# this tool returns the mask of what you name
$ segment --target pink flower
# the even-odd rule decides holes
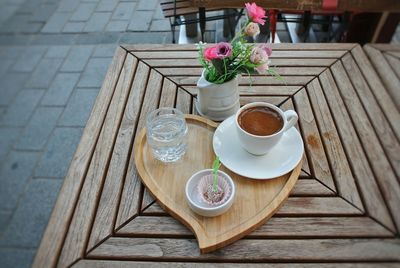
[[[260,48],[266,51],[267,55],[270,56],[271,56],[272,52],[272,47],[271,49],[270,45],[266,44],[263,44],[259,45]]]
[[[217,53],[219,59],[223,59],[232,55],[232,47],[230,43],[223,42],[219,42],[216,47]]]
[[[252,22],[255,22],[260,24],[263,25],[265,24],[266,12],[263,8],[259,7],[253,2],[252,4],[249,3],[245,3],[246,8],[248,15]]]
[[[253,63],[258,65],[255,69],[258,73],[262,74],[266,72],[269,68],[269,57],[272,53],[272,49],[267,45],[266,44],[262,44],[253,48],[253,49],[250,56],[250,61]]]
[[[253,37],[257,36],[260,32],[260,29],[257,23],[251,22],[246,26],[245,30],[245,34],[248,36]]]
[[[204,58],[208,61],[210,61],[214,59],[223,59],[232,55],[232,48],[231,44],[224,42],[220,42],[222,43],[219,43],[215,46],[207,48],[204,51]]]
[[[204,58],[208,61],[212,61],[210,60],[217,59],[218,57],[216,47],[215,45],[214,47],[210,47],[205,49],[204,52]]]
[[[267,73],[265,72],[269,70],[269,65],[268,63],[264,63],[259,66],[254,69],[260,74],[262,74]]]
[[[260,46],[257,46],[253,48],[251,53],[250,56],[250,61],[255,64],[257,64],[264,63],[268,61],[268,56],[267,51]]]

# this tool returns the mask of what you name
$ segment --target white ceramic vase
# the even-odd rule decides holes
[[[216,84],[208,82],[205,78],[205,72],[204,69],[200,78],[197,83],[198,92],[197,99],[195,103],[198,113],[203,116],[215,121],[222,121],[234,114],[239,110],[240,106],[239,97],[238,80],[238,76],[231,80],[225,83],[221,84]]]

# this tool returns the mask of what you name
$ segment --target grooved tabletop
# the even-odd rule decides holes
[[[187,113],[195,113],[196,82],[202,70],[197,58],[198,54],[194,45],[125,45],[117,49],[71,164],[34,262],[34,267],[128,267],[139,265],[177,267],[189,262],[192,267],[209,267],[211,263],[229,263],[229,267],[263,267],[263,263],[273,263],[279,267],[294,267],[308,263],[316,267],[334,267],[340,262],[362,267],[375,267],[377,262],[388,267],[398,266],[400,262],[400,114],[393,96],[393,89],[381,80],[362,48],[355,44],[276,44],[271,58],[272,64],[284,78],[284,82],[265,76],[253,76],[252,84],[245,75],[240,80],[241,105],[255,101],[268,101],[285,109],[295,109],[299,116],[298,127],[305,143],[305,159],[301,175],[290,196],[281,209],[266,223],[249,235],[229,246],[208,254],[200,254],[196,239],[188,229],[163,211],[141,182],[135,167],[132,150],[135,137],[144,126],[146,115],[158,107],[173,106]]]

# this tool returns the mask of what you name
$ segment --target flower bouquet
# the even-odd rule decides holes
[[[201,42],[198,46],[199,50],[199,59],[201,64],[205,70],[205,79],[209,82],[216,84],[221,84],[231,80],[241,73],[246,73],[250,75],[254,73],[265,74],[269,74],[280,79],[280,77],[274,69],[269,66],[270,62],[269,57],[272,53],[271,47],[266,44],[261,44],[247,43],[246,37],[256,37],[260,32],[259,24],[264,25],[266,17],[266,12],[263,8],[259,7],[254,3],[246,3],[247,16],[247,20],[245,24],[231,41],[232,43],[222,42],[212,46],[207,46]]]
[[[200,42],[198,45],[200,62],[204,69],[202,75],[197,83],[198,93],[196,103],[196,108],[200,115],[204,116],[216,121],[220,121],[225,119],[234,114],[240,107],[239,101],[238,76],[242,73],[248,74],[251,80],[251,75],[256,73],[261,74],[269,74],[279,79],[282,79],[277,72],[269,66],[270,62],[269,58],[272,53],[271,47],[267,44],[261,44],[247,43],[246,37],[256,37],[260,32],[259,24],[264,25],[266,17],[266,11],[254,3],[246,3],[247,17],[247,21],[230,43],[223,42],[210,46]]]

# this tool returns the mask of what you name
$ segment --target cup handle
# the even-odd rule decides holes
[[[296,112],[292,110],[287,110],[289,111],[285,111],[284,114],[286,118],[287,122],[284,131],[286,131],[292,127],[296,124],[298,120],[298,116]]]

